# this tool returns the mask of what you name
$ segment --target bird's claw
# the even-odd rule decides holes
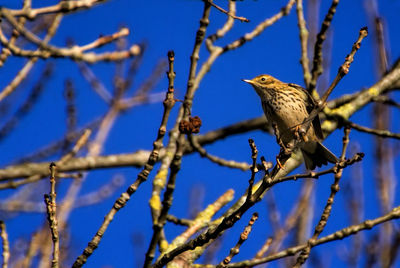
[[[305,130],[300,126],[302,125],[299,125],[295,127],[294,134],[296,138],[298,141],[301,140],[305,142],[309,141],[308,140],[308,136],[307,138]]]
[[[284,164],[282,165],[279,159],[279,156],[276,157],[277,164],[280,168],[280,169],[284,170],[285,168],[284,169]]]

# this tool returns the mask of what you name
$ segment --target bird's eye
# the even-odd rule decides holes
[[[261,79],[262,82],[265,82],[266,80],[265,76],[264,78],[263,76]]]

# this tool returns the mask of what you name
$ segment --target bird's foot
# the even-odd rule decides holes
[[[284,166],[285,164],[282,165],[279,159],[280,158],[279,154],[276,158],[277,165],[278,165],[280,169],[284,170],[286,168]]]
[[[302,125],[299,125],[295,127],[294,134],[297,141],[301,141],[306,142],[308,141],[308,137],[306,135],[306,131],[300,126]]]

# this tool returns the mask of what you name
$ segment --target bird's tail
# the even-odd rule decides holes
[[[304,148],[301,149],[305,163],[307,169],[309,170],[313,170],[317,167],[315,166],[321,167],[322,165],[326,165],[329,163],[327,162],[333,163],[337,163],[338,161],[337,157],[331,152],[323,145],[319,142],[316,142],[316,146],[311,150],[307,150]]]

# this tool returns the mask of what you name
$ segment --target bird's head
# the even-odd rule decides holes
[[[273,77],[269,75],[263,74],[262,74],[250,80],[246,79],[241,80],[252,85],[256,92],[261,96],[267,93],[266,92],[266,91],[273,90],[279,90],[280,86],[280,85],[284,84],[284,83]]]

